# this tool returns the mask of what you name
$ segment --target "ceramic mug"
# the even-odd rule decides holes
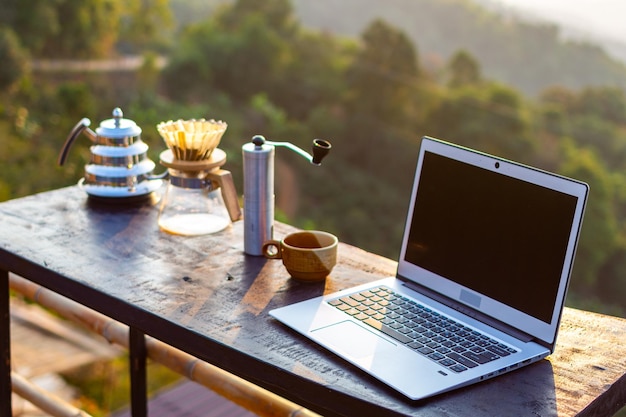
[[[265,242],[262,247],[262,254],[269,259],[282,259],[283,264],[292,277],[299,280],[311,282],[322,281],[329,275],[336,263],[338,241],[337,237],[329,233],[321,231],[299,231],[287,235],[281,240],[270,240]]]

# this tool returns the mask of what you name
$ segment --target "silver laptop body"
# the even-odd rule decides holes
[[[416,400],[490,378],[542,359],[553,352],[589,189],[584,183],[425,136],[421,143],[396,276],[273,310],[269,313],[279,321],[316,342],[410,398]]]

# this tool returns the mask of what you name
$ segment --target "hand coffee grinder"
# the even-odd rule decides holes
[[[327,155],[331,148],[330,142],[320,139],[314,139],[312,146],[312,155],[293,144],[288,142],[275,142],[267,141],[263,136],[255,135],[251,142],[244,144],[242,148],[243,157],[244,185],[244,253],[251,255],[262,256],[262,247],[264,242],[273,238],[274,208],[275,204],[274,185],[274,158],[276,146],[285,147],[293,151],[306,159],[314,165],[319,166],[323,158]]]
[[[156,127],[169,149],[160,154],[160,163],[168,168],[169,182],[159,211],[158,222],[161,229],[169,233],[188,236],[208,234],[218,232],[229,226],[231,222],[239,220],[241,215],[238,199],[231,173],[220,168],[226,163],[226,153],[217,147],[227,127],[225,121],[203,120],[171,121],[161,123]]]

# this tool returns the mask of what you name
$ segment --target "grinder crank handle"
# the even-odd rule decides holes
[[[314,165],[319,166],[322,160],[329,152],[332,147],[331,143],[329,141],[321,139],[314,139],[312,145],[312,155],[295,145],[289,142],[283,142],[267,141],[262,135],[256,135],[252,138],[252,142],[256,147],[260,147],[264,144],[275,146],[285,147],[293,151],[306,159]]]
[[[315,165],[320,165],[322,160],[329,152],[331,148],[331,143],[325,140],[321,139],[314,139],[312,147],[312,156],[311,163]]]

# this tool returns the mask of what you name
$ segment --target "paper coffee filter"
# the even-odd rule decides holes
[[[184,120],[180,119],[175,121],[170,120],[166,122],[162,122],[157,125],[157,130],[176,159],[191,161],[204,160],[209,158],[213,150],[218,146],[223,135],[228,125],[222,121],[199,119]]]

